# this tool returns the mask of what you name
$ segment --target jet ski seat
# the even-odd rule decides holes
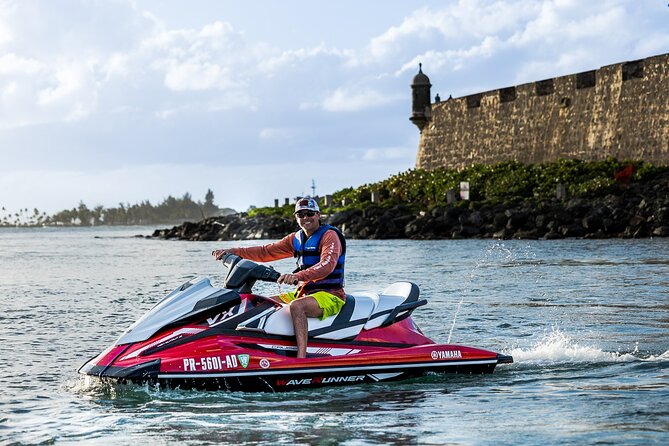
[[[386,288],[378,297],[378,302],[374,309],[369,321],[365,324],[364,329],[368,330],[382,326],[386,326],[403,319],[409,316],[414,309],[427,303],[425,299],[419,299],[420,291],[418,286],[411,282],[395,282]]]
[[[362,329],[369,318],[378,299],[378,294],[369,292],[366,292],[354,295],[347,295],[346,303],[337,314],[321,320],[317,318],[308,318],[309,336],[317,338],[338,340],[354,338]],[[261,329],[266,333],[271,334],[290,336],[294,335],[289,305],[282,305],[282,307],[268,316]]]
[[[323,320],[316,318],[308,318],[309,337],[324,339],[341,340],[352,339],[359,334],[362,329],[371,329],[387,325],[408,317],[415,308],[427,303],[426,299],[419,300],[419,287],[411,282],[396,282],[389,286],[380,294],[369,292],[363,292],[347,295],[347,300],[340,312]],[[268,315],[264,323],[259,324],[258,328],[269,334],[289,336],[294,335],[289,306],[284,305],[279,309]]]

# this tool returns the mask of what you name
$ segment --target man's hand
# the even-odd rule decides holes
[[[215,258],[215,260],[219,260],[227,253],[226,249],[220,249],[212,251],[212,256],[216,257]]]
[[[283,274],[277,279],[277,283],[282,284],[296,285],[299,281],[299,280],[296,275],[292,274]]]

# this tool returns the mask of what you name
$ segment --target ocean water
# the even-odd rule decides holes
[[[313,444],[318,445],[447,444],[669,444],[669,239],[627,240],[496,241],[484,240],[436,241],[350,241],[347,263],[347,290],[380,290],[395,280],[410,280],[418,284],[430,303],[414,312],[414,320],[434,341],[472,345],[512,355],[516,363],[499,366],[494,374],[481,376],[435,375],[406,381],[271,394],[255,394],[168,390],[147,386],[89,383],[75,372],[80,365],[110,344],[137,318],[170,291],[195,276],[208,276],[220,284],[223,268],[209,256],[213,248],[231,245],[224,243],[161,241],[135,237],[152,233],[153,227],[91,228],[0,229],[0,444]],[[257,291],[275,293],[277,284],[259,284]],[[292,270],[291,260],[276,262],[278,271]]]

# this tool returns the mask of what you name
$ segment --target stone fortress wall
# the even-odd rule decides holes
[[[420,70],[413,83],[413,113],[410,119],[422,130],[416,164],[417,168],[461,168],[478,163],[488,164],[511,160],[531,164],[570,158],[586,160],[600,160],[611,156],[620,160],[631,159],[669,166],[669,53],[639,60],[610,65],[594,70],[446,100],[431,102],[429,79]]]

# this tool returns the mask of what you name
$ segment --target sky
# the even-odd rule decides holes
[[[79,205],[114,207],[120,203],[161,202],[168,196],[180,197],[189,192],[198,201],[211,189],[217,205],[241,211],[312,193],[312,180],[317,196],[378,181],[415,167],[420,132],[411,122],[411,81],[421,63],[432,84],[432,96],[453,97],[574,73],[669,52],[669,7],[666,0],[489,0],[337,0],[192,0],[0,0],[0,205],[6,209],[35,208],[50,214]]]

